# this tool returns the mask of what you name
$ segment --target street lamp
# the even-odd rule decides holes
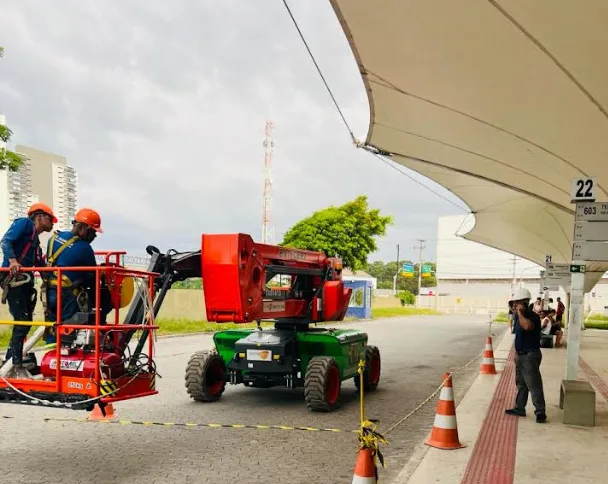
[[[528,270],[533,269],[539,269],[539,266],[531,266],[526,268],[525,268],[521,271],[520,276],[520,287],[523,287],[523,273]]]

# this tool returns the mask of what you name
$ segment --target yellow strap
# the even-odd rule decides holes
[[[72,282],[67,276],[63,275],[62,276],[62,288],[67,288],[71,287],[72,283]],[[49,281],[49,285],[52,286],[57,286],[58,284],[57,278]]]
[[[56,240],[58,236],[58,232],[55,232],[51,238],[47,250],[47,262],[46,260],[47,267],[53,266],[56,259],[67,247],[71,246],[74,242],[78,240],[79,236],[74,236],[68,240],[63,243],[57,250],[58,251],[53,252],[53,247]],[[72,282],[66,275],[62,275],[62,287],[66,288],[71,286]],[[49,284],[56,286],[58,281],[52,280]],[[51,273],[56,277],[58,272]]]
[[[53,253],[52,250],[56,239],[58,235],[58,232],[55,232],[51,239],[49,243],[47,254],[47,266],[52,266],[57,258],[67,247],[71,246],[74,242],[78,240],[79,236],[74,236],[65,242]]]

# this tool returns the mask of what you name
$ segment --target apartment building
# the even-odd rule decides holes
[[[53,209],[58,220],[55,228],[64,229],[68,228],[77,210],[78,190],[78,177],[74,168],[68,165],[65,157],[24,145],[15,145],[15,151],[25,156],[25,162],[20,170],[21,176],[25,181],[20,186],[22,191],[21,199],[29,202],[38,201],[49,204]],[[14,203],[9,198],[9,213],[24,213],[17,204],[17,196]],[[50,234],[42,234],[40,238],[44,247]],[[9,174],[7,178],[11,179],[13,174]]]
[[[30,205],[38,201],[50,204],[59,220],[55,227],[63,229],[68,228],[77,210],[78,198],[78,176],[76,171],[73,167],[69,166],[65,157],[24,145],[16,145],[13,150],[25,156],[25,160],[19,171],[15,172],[0,169],[0,236],[5,232],[15,218],[24,216]],[[41,241],[45,246],[50,234],[42,234]],[[0,113],[0,124],[7,124],[4,116]],[[4,144],[0,139],[0,148],[5,148]]]

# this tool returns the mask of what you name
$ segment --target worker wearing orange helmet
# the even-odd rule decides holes
[[[46,258],[46,265],[54,267],[93,267],[97,265],[93,249],[91,245],[98,233],[102,233],[101,218],[98,212],[89,208],[83,208],[76,213],[72,225],[72,231],[56,231],[48,242]],[[95,271],[64,271],[62,275],[62,295],[61,320],[66,321],[79,312],[90,312],[88,305],[89,294],[94,287],[95,281]],[[57,321],[57,273],[47,271],[44,279],[45,299],[45,314],[47,321]],[[46,339],[47,343],[53,342],[54,338],[48,333]]]
[[[21,267],[40,267],[44,265],[40,245],[39,235],[44,232],[50,232],[57,220],[51,207],[43,203],[34,203],[29,209],[26,216],[15,219],[0,241],[0,245],[4,256],[2,267],[10,269],[0,273],[0,285],[3,290],[2,303],[7,301],[11,315],[15,321],[32,321],[37,298],[37,294],[34,284],[34,274],[30,272],[21,272]],[[23,344],[31,326],[14,325],[9,348],[6,356],[6,360],[12,357],[13,368],[11,373],[17,377],[28,377],[27,371],[23,367]]]

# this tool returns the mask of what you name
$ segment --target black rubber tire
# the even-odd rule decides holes
[[[214,402],[220,399],[225,389],[226,385],[224,378],[226,367],[224,362],[220,355],[214,350],[210,351],[200,351],[193,354],[188,362],[185,374],[185,384],[187,392],[192,399],[199,402]],[[221,365],[222,373],[222,380],[218,390],[210,391],[208,379],[209,375],[207,371],[215,365]]]
[[[375,346],[369,346],[365,347],[365,361],[366,365],[363,374],[364,392],[371,392],[375,390],[378,386],[380,380],[381,370],[381,359],[379,349]],[[370,375],[369,371],[374,358],[377,358],[378,364],[380,366],[378,370],[379,372],[377,381],[373,382],[370,381]],[[358,373],[354,378],[354,382],[357,389],[360,390],[360,378]]]
[[[312,357],[309,362],[307,368],[304,385],[304,392],[306,404],[311,411],[324,412],[330,412],[336,410],[340,405],[341,379],[338,364],[333,358],[324,356]],[[333,402],[328,399],[328,386],[332,377],[334,380],[333,384],[335,385],[335,374],[336,370],[338,375],[337,380],[337,396]]]

